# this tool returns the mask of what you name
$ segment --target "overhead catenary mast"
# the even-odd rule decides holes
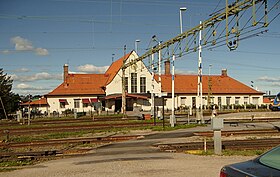
[[[199,32],[199,42],[198,55],[199,53],[198,60],[198,83],[197,92],[198,104],[197,115],[197,120],[202,123],[204,123],[203,114],[203,108],[202,85],[202,31],[203,25],[202,25]],[[202,24],[201,20],[200,22],[200,26]]]
[[[230,50],[234,50],[238,47],[238,43],[242,40],[247,38],[252,37],[267,31],[268,30],[260,30],[268,26],[267,15],[269,11],[267,11],[267,0],[236,0],[233,4],[228,4],[228,0],[226,0],[226,7],[212,14],[212,16],[198,25],[178,35],[177,36],[149,49],[148,51],[134,60],[123,65],[122,68],[126,68],[137,63],[154,54],[159,52],[160,50],[164,53],[168,54],[168,56],[164,56],[163,61],[170,58],[169,51],[170,46],[174,46],[175,51],[172,52],[172,57],[181,57],[182,54],[186,55],[195,52],[198,47],[200,48],[199,56],[200,60],[202,60],[201,55],[201,51],[202,47],[210,49],[221,46],[226,44]],[[241,12],[251,9],[256,9],[257,4],[260,8],[262,5],[265,9],[263,17],[258,18],[258,21],[256,23],[256,15],[260,10],[252,10],[252,17],[248,21],[254,18],[254,23],[249,27],[247,22],[243,27],[239,29],[239,20],[242,16],[237,15]],[[198,76],[199,80],[198,85],[198,94],[199,100],[196,105],[199,106],[202,115],[202,71],[202,61],[200,61],[199,63]],[[198,33],[202,33],[202,30],[207,32],[203,33],[203,35],[200,34],[199,45],[197,45],[196,41],[196,37]],[[179,47],[178,46],[184,43],[186,44],[183,53],[182,50],[178,51]],[[236,22],[231,23],[232,19],[236,19]],[[219,25],[224,21],[225,25]],[[223,29],[219,32],[218,27]],[[201,121],[204,122],[203,117],[201,117]],[[243,36],[243,38],[239,37]]]
[[[259,29],[263,27],[267,27],[269,23],[267,21],[267,0],[245,0],[241,1],[239,0],[235,0],[237,1],[227,6],[224,11],[221,10],[218,12],[223,11],[220,13],[216,13],[210,18],[204,21],[200,24],[186,31],[167,41],[160,43],[162,44],[151,48],[145,53],[134,60],[126,64],[122,67],[126,68],[150,56],[154,53],[156,53],[160,50],[167,49],[172,45],[180,43],[183,40],[187,38],[191,38],[196,35],[196,34],[200,29],[203,23],[203,30],[211,28],[213,35],[215,32],[215,36],[218,36],[218,32],[217,28],[213,28],[215,23],[219,23],[223,21],[229,21],[229,17],[235,18],[239,12],[245,11],[252,7],[254,8],[258,4],[264,5],[265,9],[265,13],[264,15],[257,24],[259,25],[263,24]],[[206,35],[202,38],[206,41],[201,45],[206,46],[212,46],[218,44],[219,40],[224,42],[224,37],[226,37],[226,44],[230,45],[235,43],[242,34],[240,30],[237,34],[237,31],[233,29],[234,33],[229,32],[221,35],[217,39],[211,40]],[[196,51],[196,46],[192,45],[185,48],[185,52],[188,54]],[[235,42],[230,41],[231,37],[233,34],[238,37]],[[250,32],[252,33],[252,31],[246,31],[245,27],[242,32],[250,37]],[[255,17],[257,12],[253,11],[251,16]],[[229,28],[230,23],[225,23],[228,30]],[[258,25],[253,25],[254,28]],[[232,46],[230,49],[233,50]],[[224,31],[222,29],[222,34]],[[254,33],[257,34],[259,33]]]
[[[122,109],[123,118],[127,117],[126,116],[126,92],[125,87],[126,83],[124,82],[126,82],[125,77],[125,69],[126,68],[122,67]],[[126,45],[124,45],[124,57],[127,55],[126,54]],[[125,64],[126,59],[125,57],[123,60],[123,62],[122,66],[126,65]]]

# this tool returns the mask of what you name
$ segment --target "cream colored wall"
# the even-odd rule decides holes
[[[222,105],[226,105],[226,99],[227,97],[231,97],[230,101],[230,105],[235,104],[235,99],[236,97],[240,97],[239,101],[239,105],[244,105],[244,98],[247,97],[249,98],[248,103],[249,104],[254,104],[253,101],[253,97],[257,97],[258,99],[258,105],[261,105],[263,101],[263,96],[261,95],[256,95],[252,96],[246,95],[214,95],[214,104],[218,104],[218,97],[221,97]],[[192,106],[192,97],[196,97],[196,103],[198,107],[198,99],[197,95],[182,95],[184,94],[176,95],[175,93],[175,108],[177,108],[181,106],[182,105],[181,101],[181,97],[186,97],[186,102],[185,106],[190,107]],[[172,108],[172,99],[170,98],[165,98],[166,102],[165,109],[171,110]],[[203,105],[207,105],[207,99],[204,99],[203,100]],[[207,98],[207,95],[203,95],[203,99],[205,97]]]
[[[139,61],[134,65],[127,68],[126,67],[125,73],[125,77],[128,77],[128,93],[131,93],[131,73],[137,73],[137,93],[140,93],[140,77],[146,76],[146,92],[150,91],[151,93],[152,87],[152,76],[145,65],[144,65],[142,61]],[[119,70],[119,71],[111,83],[106,86],[106,95],[119,94],[123,93],[122,92],[122,70]],[[138,58],[138,56],[134,51],[127,60],[126,63],[128,63],[134,60],[134,59]],[[154,82],[154,87],[155,93],[159,93],[159,85],[155,80]]]
[[[91,107],[90,105],[87,107],[83,107],[82,99],[85,98],[97,98],[93,96],[91,97],[77,97],[79,96],[73,97],[67,97],[63,96],[65,97],[48,97],[47,99],[50,106],[49,109],[50,113],[53,113],[55,111],[60,113],[60,114],[67,109],[76,109],[78,113],[79,112],[85,112],[94,111],[94,107]],[[60,104],[59,99],[66,99],[68,103],[69,104],[65,105],[65,108],[60,108]],[[76,99],[80,99],[79,101],[80,105],[79,108],[74,108],[74,100]]]

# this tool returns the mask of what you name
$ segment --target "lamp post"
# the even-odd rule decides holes
[[[209,76],[209,78],[211,74],[211,70],[212,64],[209,64],[209,74],[208,72]]]
[[[141,42],[140,41],[138,38],[136,41],[135,39],[135,52],[138,53],[138,47],[137,43]]]
[[[181,7],[180,10],[180,31],[181,35],[183,32],[182,19],[182,11],[186,11],[188,9],[185,7]]]

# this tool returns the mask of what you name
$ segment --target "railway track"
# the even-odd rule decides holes
[[[58,139],[42,141],[38,141],[19,143],[0,143],[0,148],[3,149],[9,149],[10,152],[4,152],[0,153],[0,158],[2,161],[9,160],[22,160],[26,159],[31,160],[52,156],[62,155],[77,154],[82,154],[92,149],[71,149],[74,147],[78,145],[87,144],[101,144],[115,142],[130,140],[139,138],[139,135],[133,135],[131,136],[110,136],[106,137],[84,138],[76,138],[62,139]],[[53,148],[52,149],[56,147],[62,145],[71,145],[71,147],[63,148],[65,149],[48,150],[41,151],[21,152],[12,152],[11,153],[12,149],[19,148],[30,148],[39,147],[50,146]]]
[[[104,123],[100,124],[92,123],[91,121],[91,124],[75,125],[65,125],[61,126],[61,125],[49,127],[34,127],[28,128],[30,127],[11,128],[3,129],[2,127],[2,132],[4,135],[7,134],[12,135],[39,134],[54,132],[70,132],[86,130],[96,130],[114,128],[132,128],[137,127],[150,126],[155,125],[151,122],[145,122],[125,123],[114,123],[110,124]],[[161,123],[157,123],[157,125],[161,125]]]
[[[11,148],[28,147],[41,146],[39,147],[46,146],[52,146],[66,144],[78,144],[97,143],[105,143],[112,142],[123,141],[133,139],[135,139],[140,136],[139,135],[136,135],[132,136],[115,136],[103,137],[85,138],[76,138],[58,139],[47,140],[41,141],[23,142],[8,142],[0,143],[0,148]]]
[[[232,140],[222,141],[222,148],[228,150],[255,150],[271,148],[280,144],[280,138],[270,138],[268,139],[262,139],[242,140]],[[183,152],[181,151],[192,150],[203,150],[205,145],[204,142],[192,142],[188,143],[182,143],[162,144],[158,144],[154,146],[158,148],[159,148],[160,151]],[[206,142],[206,148],[209,149],[214,149],[214,145],[213,141],[209,141],[211,142]]]
[[[100,122],[104,122],[113,121],[122,122],[130,120],[137,120],[137,117],[129,117],[125,119],[123,119],[120,117],[95,117],[94,119],[92,118],[76,118],[78,119],[70,118],[65,118],[50,120],[51,119],[46,120],[42,119],[31,119],[31,124],[34,125],[52,125],[63,124],[82,123]],[[15,126],[20,124],[23,122],[18,122],[14,120],[6,121],[7,120],[2,120],[1,122],[0,120],[0,125],[1,127],[6,126]],[[27,124],[27,119],[25,121]]]
[[[72,118],[63,118],[51,120],[50,119],[46,120],[42,119],[32,119],[31,122],[32,125],[52,125],[65,124],[84,123],[89,123],[93,122],[93,118],[85,117],[76,119]],[[256,122],[254,123],[261,122],[271,122],[280,121],[280,117],[272,117],[270,118],[266,117],[254,118],[250,118],[246,117],[248,118],[224,118],[225,123],[230,122],[244,123],[249,122]],[[138,118],[133,116],[130,116],[125,119],[123,119],[120,117],[114,117],[108,116],[110,117],[103,116],[105,117],[96,117],[94,118],[94,122],[105,122],[112,121],[121,122],[129,120],[138,120]],[[7,126],[13,126],[18,125],[22,122],[18,122],[14,120],[10,121],[9,121],[4,120],[0,121],[0,127]],[[186,122],[186,120],[184,120],[188,117],[185,115],[181,115],[181,114],[176,116],[179,122]],[[192,119],[196,119],[194,118],[189,118]],[[27,121],[28,120],[24,121],[27,122]],[[180,119],[185,119],[183,120]]]
[[[263,135],[264,134],[279,134],[280,136],[280,134],[279,130],[275,129],[257,129],[253,130],[243,130],[227,131],[222,131],[222,136],[226,136],[241,135],[250,135],[254,134],[255,135],[259,134]],[[209,131],[207,132],[195,132],[194,135],[201,136],[209,137],[213,137],[213,131]]]

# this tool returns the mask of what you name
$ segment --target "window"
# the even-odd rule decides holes
[[[146,77],[140,77],[140,93],[146,93]]]
[[[88,107],[90,105],[90,101],[89,98],[84,98],[82,99],[83,107]]]
[[[65,108],[66,103],[64,102],[60,102],[60,108]]]
[[[259,97],[253,97],[253,104],[259,104]]]
[[[59,102],[60,108],[65,108],[65,104],[66,106],[68,104],[66,99],[59,99]]]
[[[231,97],[226,97],[226,105],[230,105],[230,101]]]
[[[128,77],[125,77],[125,91],[128,92]]]
[[[280,147],[276,147],[278,148],[275,148],[271,150],[262,156],[261,157],[259,160],[260,163],[265,165],[269,167],[276,168],[274,169],[280,170],[279,156],[280,152]]]
[[[80,99],[74,99],[74,108],[80,108]]]
[[[239,105],[240,101],[240,97],[235,97],[235,105]]]
[[[195,108],[196,108],[196,97],[192,97],[192,107]]]
[[[186,105],[186,102],[187,98],[185,97],[181,97],[181,105]]]
[[[137,93],[137,73],[131,73],[131,93]]]
[[[222,106],[222,98],[220,97],[218,97],[218,105],[220,109]]]
[[[247,105],[249,101],[249,98],[248,97],[244,97],[244,104]]]

